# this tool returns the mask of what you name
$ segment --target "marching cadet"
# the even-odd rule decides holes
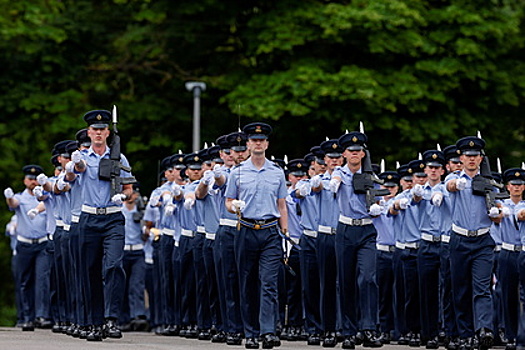
[[[221,259],[222,267],[220,272],[223,279],[222,285],[224,289],[225,311],[225,316],[224,321],[227,333],[226,340],[227,345],[241,345],[244,332],[244,327],[241,315],[240,294],[238,282],[239,278],[235,257],[234,244],[234,239],[237,233],[237,218],[235,214],[228,211],[225,204],[226,199],[225,195],[226,185],[221,186],[221,193],[219,229],[217,233]],[[247,135],[240,131],[228,134],[222,144],[222,155],[225,159],[225,164],[221,175],[225,177],[226,184],[234,168],[233,165],[238,165],[248,159],[249,155],[249,151],[246,145],[247,141]]]
[[[378,300],[376,278],[376,239],[377,233],[372,223],[372,216],[378,216],[382,209],[375,202],[367,211],[364,194],[355,194],[354,189],[353,178],[356,173],[363,173],[362,164],[363,159],[366,155],[365,151],[366,135],[360,132],[351,132],[341,136],[338,141],[340,146],[344,149],[343,155],[347,162],[346,166],[335,169],[329,184],[330,190],[337,195],[340,213],[335,240],[335,248],[339,281],[343,332],[344,340],[341,348],[348,349],[355,348],[355,336],[358,331],[363,331],[363,347],[381,347],[382,343],[377,339],[375,331],[378,321],[377,304]]]
[[[304,328],[304,316],[302,284],[301,276],[300,253],[296,246],[287,241],[284,241],[285,248],[285,264],[290,268],[284,273],[284,277],[287,311],[287,322],[282,334],[287,334],[287,341],[295,341],[301,339]],[[291,195],[296,189],[296,185],[301,179],[306,179],[307,175],[308,164],[302,159],[293,159],[287,163],[288,177],[291,184],[288,190],[289,194],[286,199],[288,214],[288,226],[291,239],[298,245],[302,236],[302,231],[300,225],[300,219],[302,215],[302,210],[299,200]]]
[[[501,215],[497,207],[487,208],[484,196],[474,194],[472,187],[473,180],[480,172],[480,165],[483,160],[482,151],[485,145],[485,141],[477,137],[467,136],[457,141],[456,145],[461,153],[460,158],[464,168],[461,172],[449,174],[445,181],[452,200],[452,232],[450,240],[450,255],[453,293],[455,310],[457,315],[458,327],[461,343],[461,349],[470,350],[474,345],[474,335],[478,335],[480,349],[486,349],[492,346],[494,338],[492,327],[493,311],[490,290],[490,286],[495,243],[489,233],[491,222],[501,222]]]
[[[505,325],[505,335],[507,339],[506,350],[512,350],[516,349],[516,339],[518,331],[518,322],[520,315],[520,296],[519,273],[518,259],[522,246],[519,227],[515,222],[515,215],[525,204],[523,200],[523,193],[525,189],[525,170],[518,168],[513,168],[505,171],[503,177],[510,198],[503,201],[504,210],[505,216],[502,220],[499,230],[502,243],[498,261],[498,282],[501,286],[503,309],[503,317]]]
[[[124,247],[123,266],[126,277],[123,308],[120,318],[120,324],[128,324],[136,331],[143,331],[147,330],[148,326],[146,319],[146,314],[144,297],[146,264],[145,261],[144,244],[142,239],[141,220],[141,214],[140,209],[137,204],[140,194],[135,186],[132,195],[127,198],[123,205],[122,212],[125,218],[125,238]]]
[[[423,153],[423,161],[425,165],[424,171],[427,175],[427,181],[423,186],[423,192],[420,197],[415,198],[419,206],[421,240],[417,255],[417,264],[419,276],[420,307],[421,317],[421,337],[422,343],[426,344],[426,349],[437,349],[439,346],[438,334],[440,329],[439,318],[440,303],[439,302],[439,283],[441,236],[441,210],[431,202],[433,190],[441,183],[441,177],[444,173],[445,158],[443,153],[438,150],[429,150]]]
[[[88,112],[84,115],[84,120],[88,125],[88,135],[91,140],[91,147],[86,150],[73,152],[71,159],[74,164],[74,171],[79,174],[84,200],[79,221],[80,229],[80,260],[83,264],[83,273],[87,276],[84,290],[86,294],[85,301],[88,314],[88,323],[93,326],[87,337],[87,341],[101,341],[105,335],[114,338],[121,338],[122,334],[116,323],[121,308],[125,279],[122,262],[125,232],[124,228],[125,224],[121,206],[123,202],[132,192],[132,185],[122,185],[122,192],[110,196],[111,190],[111,182],[99,178],[99,166],[102,159],[109,159],[110,151],[107,141],[110,134],[109,125],[111,118],[111,112],[104,110],[96,110]],[[125,156],[121,154],[120,163],[128,168],[129,164]],[[121,176],[125,177],[128,173],[121,169]]]
[[[420,230],[420,217],[418,203],[424,191],[423,186],[427,179],[427,174],[424,172],[425,164],[422,160],[414,160],[409,162],[407,172],[412,175],[413,187],[400,193],[390,208],[390,214],[395,215],[402,211],[404,214],[399,237],[396,239],[402,242],[403,250],[401,258],[403,272],[405,305],[405,319],[407,330],[408,345],[416,347],[420,346],[421,338],[420,340],[421,322],[420,317],[419,280],[417,262],[418,251],[420,244],[421,235]]]
[[[240,227],[235,238],[235,251],[239,274],[241,306],[246,341],[244,346],[249,349],[259,349],[258,336],[262,336],[263,348],[270,349],[281,344],[276,334],[277,318],[277,284],[282,255],[281,238],[279,231],[284,235],[288,235],[288,223],[285,199],[287,195],[284,172],[264,156],[268,146],[268,136],[273,129],[267,124],[257,122],[246,125],[242,130],[248,137],[247,146],[251,154],[250,158],[233,169],[228,180],[226,192],[226,205],[229,211],[238,215]]]
[[[25,190],[17,194],[9,187],[4,190],[4,194],[8,206],[17,216],[18,221],[17,228],[17,270],[19,277],[19,283],[23,322],[22,331],[34,331],[34,322],[36,318],[49,319],[49,257],[46,251],[48,237],[46,233],[46,225],[47,215],[45,209],[37,209],[39,203],[33,191],[38,184],[37,176],[43,173],[43,169],[38,165],[25,165],[23,169]]]
[[[377,280],[379,296],[378,301],[380,333],[379,341],[384,344],[389,344],[391,340],[391,333],[393,333],[395,328],[394,321],[394,267],[393,260],[395,248],[394,223],[394,217],[387,214],[388,210],[398,191],[400,176],[396,171],[384,171],[377,176],[385,182],[380,186],[389,190],[390,194],[383,197],[381,202],[382,212],[379,216],[373,219],[377,232],[377,241],[376,245],[377,251]]]

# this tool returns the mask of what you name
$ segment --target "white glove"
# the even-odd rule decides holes
[[[246,202],[242,200],[232,200],[231,205],[232,203],[232,208],[237,212],[241,212],[245,209],[246,205]]]
[[[308,196],[311,192],[311,187],[309,183],[305,182],[306,183],[301,183],[298,187],[299,195],[303,197],[304,197]]]
[[[115,194],[111,199],[112,202],[117,205],[122,205],[123,202],[126,197],[127,196],[121,193],[117,193],[119,194]]]
[[[193,207],[195,203],[195,199],[191,198],[186,198],[183,205],[186,210],[191,210]]]
[[[45,185],[48,180],[48,177],[43,173],[42,173],[38,175],[36,179],[39,185]]]
[[[336,193],[337,193],[338,190],[341,183],[341,181],[340,179],[332,178],[329,183],[329,188],[331,192]]]
[[[491,208],[490,209],[488,215],[489,217],[494,218],[498,217],[500,213],[498,208],[497,207],[493,207]]]
[[[214,177],[217,179],[221,177],[222,175],[222,166],[220,164],[216,164],[213,169]]]
[[[320,175],[316,175],[312,177],[310,181],[312,189],[313,188],[317,188],[321,185],[321,181],[322,179]]]
[[[456,180],[456,189],[460,191],[465,189],[467,184],[467,180],[464,178],[460,178]]]
[[[33,190],[33,194],[38,198],[43,196],[44,190],[42,186],[36,186]]]
[[[31,209],[27,212],[28,217],[32,220],[39,214],[38,210],[35,208]]]
[[[65,168],[66,172],[71,173],[75,172],[74,171],[75,163],[72,162],[72,161],[68,161],[70,162],[66,163]]]
[[[151,197],[149,202],[150,206],[155,207],[157,206],[160,200],[160,197],[158,196],[153,196]]]
[[[443,199],[443,194],[440,192],[436,192],[432,195],[431,202],[433,205],[438,207],[441,206]]]
[[[417,184],[411,189],[411,194],[414,196],[418,197],[422,197],[424,193],[424,189],[423,185]]]
[[[167,204],[164,209],[164,213],[166,216],[170,216],[173,215],[175,208],[176,208],[175,205],[170,203],[171,204]]]
[[[6,199],[9,199],[13,197],[14,196],[14,192],[13,192],[12,188],[9,187],[4,190],[4,195]]]
[[[380,215],[382,211],[382,207],[379,205],[375,203],[370,207],[369,214],[372,216],[378,216]]]
[[[407,209],[409,203],[409,199],[407,198],[401,198],[399,201],[399,208],[405,210],[403,209]]]
[[[61,177],[57,180],[56,185],[58,190],[62,191],[66,187],[67,183],[64,179],[64,177]]]
[[[206,170],[203,175],[201,182],[205,184],[205,185],[209,185],[211,181],[211,180],[214,176],[214,175],[213,171],[209,170]]]
[[[71,154],[71,161],[75,164],[79,164],[82,159],[82,155],[80,151],[78,149]]]
[[[182,189],[180,185],[174,183],[171,187],[171,190],[173,194],[173,196],[177,197],[181,195],[182,193]]]
[[[168,193],[162,195],[162,201],[164,204],[168,204],[172,202],[172,195]]]
[[[510,216],[511,214],[511,209],[509,207],[503,206],[501,209],[501,211],[503,215],[504,218],[505,216],[505,218]]]

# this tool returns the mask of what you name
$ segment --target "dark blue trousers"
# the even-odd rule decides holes
[[[174,244],[172,255],[172,262],[173,280],[174,282],[173,289],[174,316],[173,314],[175,325],[182,325],[181,312],[181,280],[180,273],[181,275],[180,262],[180,249],[177,241],[177,245]]]
[[[518,259],[520,252],[502,249],[499,254],[498,272],[499,281],[497,282],[501,284],[503,311],[503,316],[505,324],[505,335],[509,341],[515,341],[517,336],[520,305],[520,290],[519,278]]]
[[[156,328],[157,324],[155,322],[155,310],[157,301],[155,300],[154,293],[153,270],[155,266],[151,263],[146,263],[145,274],[145,286],[148,297],[148,307],[146,311],[147,317],[151,326]]]
[[[281,239],[279,235],[277,226],[264,229],[256,230],[242,226],[235,237],[235,252],[239,275],[241,310],[241,315],[244,323],[245,335],[248,338],[270,333],[275,334],[277,322],[278,294],[277,288],[279,271],[281,267],[282,251]]]
[[[64,234],[62,227],[57,227],[53,236],[54,246],[54,264],[55,278],[57,298],[57,303],[59,315],[59,319],[55,321],[57,321],[64,324],[67,320],[67,292],[66,287],[67,283],[65,275],[64,262],[65,254],[63,254],[63,247],[62,238]]]
[[[181,297],[181,325],[186,326],[192,326],[197,324],[196,307],[196,288],[195,273],[193,253],[194,253],[194,237],[181,236],[179,242],[180,264],[180,275]]]
[[[90,316],[88,319],[90,324],[97,325],[102,325],[105,318],[118,319],[122,304],[125,281],[125,276],[122,266],[124,239],[124,217],[122,213],[119,212],[107,215],[97,215],[82,213],[80,217],[81,234],[79,239],[80,249],[80,258],[83,263],[83,272],[88,276],[85,287],[86,299],[86,307]]]
[[[336,236],[332,234],[327,234],[319,232],[316,240],[317,244],[316,254],[317,252],[318,276],[313,275],[314,281],[318,283],[319,287],[319,295],[318,300],[310,300],[311,303],[315,303],[319,305],[315,311],[319,310],[321,323],[320,328],[322,332],[333,332],[337,330],[337,315],[338,309],[337,301],[338,297],[337,288],[337,265],[335,244],[336,240]],[[317,292],[317,286],[310,286],[314,289],[314,293]],[[319,282],[315,281],[316,278],[319,278]]]
[[[301,278],[300,258],[299,249],[292,247],[288,259],[288,266],[295,272],[295,276],[287,270],[284,275],[286,289],[286,304],[288,307],[288,314],[287,325],[297,327],[304,325],[304,315],[303,298]]]
[[[211,323],[216,326],[216,330],[223,330],[222,319],[220,309],[220,304],[217,285],[215,261],[216,261],[215,254],[215,240],[205,239],[203,245],[202,252],[205,270],[206,284],[208,287],[207,294],[209,302],[210,318]]]
[[[393,262],[394,256],[394,252],[388,252],[377,250],[377,279],[379,298],[379,323],[381,332],[389,333],[395,329],[394,321],[394,267]]]
[[[72,267],[70,256],[70,227],[68,230],[64,229],[62,233],[61,241],[62,267],[63,274],[64,278],[65,292],[65,311],[66,315],[65,320],[68,323],[74,323],[75,319],[74,307],[73,302],[73,296],[76,292],[72,277],[73,272]]]
[[[79,246],[79,232],[80,228],[78,223],[72,223],[69,232],[69,250],[70,268],[71,272],[70,276],[71,280],[71,297],[73,313],[74,323],[83,326],[87,325],[85,305],[84,284],[85,276],[82,272],[82,263],[79,258],[80,251]]]
[[[220,244],[220,252],[222,264],[222,274],[224,283],[225,313],[225,319],[226,331],[230,333],[242,333],[244,330],[244,326],[241,315],[240,298],[239,277],[237,264],[235,258],[234,238],[236,237],[238,231],[235,227],[225,226],[220,226],[217,234]]]
[[[440,290],[441,294],[441,300],[445,333],[449,337],[459,337],[457,326],[452,294],[451,277],[450,255],[449,244],[442,241],[440,255],[441,259],[440,270],[440,280],[441,286]]]
[[[205,237],[204,233],[197,233],[194,239],[193,253],[196,288],[197,326],[199,330],[206,330],[211,328],[211,318],[209,294],[209,287],[207,281],[203,252]]]
[[[378,322],[378,314],[377,310],[378,298],[376,279],[376,240],[377,232],[372,224],[361,226],[350,226],[339,222],[335,239],[335,248],[339,280],[342,320],[343,336],[354,336],[358,330],[375,330]]]
[[[144,297],[146,264],[143,250],[137,250],[135,251],[124,251],[123,266],[126,277],[124,304],[123,310],[127,310],[127,315],[122,315],[121,320],[125,323],[129,322],[131,319],[146,315]]]
[[[305,331],[309,334],[320,334],[322,331],[320,308],[320,287],[319,268],[317,254],[317,239],[303,234],[300,240],[301,251],[300,252],[300,268],[303,292],[303,296],[305,319]]]
[[[394,338],[398,338],[407,334],[408,332],[406,324],[405,299],[404,267],[402,261],[402,257],[404,253],[404,249],[396,248],[394,252],[393,260],[394,284],[394,311],[395,327]]]
[[[166,325],[171,325],[175,323],[174,316],[174,289],[173,273],[172,266],[173,268],[172,257],[174,244],[174,240],[172,235],[163,234],[160,238],[159,253],[158,260],[159,258],[160,275],[161,291],[163,319],[163,323]]]
[[[417,262],[417,249],[405,248],[402,253],[401,260],[403,265],[405,300],[405,318],[408,331],[419,334],[421,329],[420,312],[419,285],[419,276]]]
[[[441,259],[440,258],[441,242],[429,242],[421,239],[417,259],[419,278],[420,308],[421,326],[421,336],[425,341],[437,337],[440,329],[439,320],[439,276]]]
[[[35,317],[43,317],[49,320],[49,279],[50,275],[49,266],[49,256],[46,248],[49,242],[44,242],[36,244],[31,244],[18,241],[16,246],[17,256],[17,269],[19,277],[19,283],[23,322],[30,322],[34,321]]]
[[[451,236],[450,245],[450,252],[452,279],[452,284],[455,308],[457,315],[459,335],[462,338],[472,337],[476,331],[482,328],[492,329],[493,323],[493,309],[490,290],[493,260],[494,258],[494,241],[489,233],[476,237],[468,237],[457,234],[453,232]]]
[[[155,299],[153,304],[150,303],[150,308],[154,307],[153,317],[151,320],[153,324],[157,326],[161,326],[166,325],[164,318],[164,305],[162,299],[161,276],[160,239],[152,241],[153,252],[152,257],[153,257],[152,276],[152,284],[153,294],[149,297]]]

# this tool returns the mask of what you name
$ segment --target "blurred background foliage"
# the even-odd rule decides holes
[[[191,152],[193,95],[184,88],[184,81],[203,80],[208,86],[201,99],[202,141],[212,142],[219,136],[251,121],[265,120],[274,126],[269,154],[290,159],[303,156],[327,137],[334,138],[364,122],[374,163],[384,157],[388,169],[394,169],[396,161],[406,163],[425,150],[454,143],[460,137],[481,131],[493,162],[500,156],[504,168],[518,166],[525,160],[523,147],[525,123],[523,102],[525,93],[524,2],[507,0],[470,1],[466,0],[355,0],[351,1],[293,0],[238,1],[228,0],[24,0],[12,1],[0,0],[0,173],[1,184],[23,190],[21,166],[31,163],[41,164],[51,174],[50,152],[55,142],[73,138],[76,131],[84,127],[82,115],[90,109],[110,109],[113,104],[118,105],[123,148],[146,195],[156,186],[159,159],[179,151]],[[14,323],[12,282],[6,277],[0,289],[0,324],[10,325]],[[10,252],[7,238],[0,242],[0,272],[10,277]],[[6,225],[10,215],[6,205],[0,215],[0,224]]]

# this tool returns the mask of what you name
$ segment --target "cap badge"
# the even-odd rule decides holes
[[[182,163],[184,159],[183,157],[179,157],[179,162]]]
[[[388,175],[387,178],[387,179],[391,180],[392,179],[392,175]]]
[[[332,147],[334,150],[337,148],[337,144],[335,143],[334,144],[333,142]]]
[[[474,146],[474,142],[472,141],[470,141],[469,144],[470,147],[473,147]]]
[[[96,119],[100,121],[102,118],[102,117],[99,113],[96,117]]]
[[[412,173],[413,171],[410,167],[407,171],[408,173]]]
[[[258,133],[262,132],[261,126],[260,125],[256,125],[255,128],[255,132]]]
[[[433,159],[436,159],[437,158],[437,154],[435,152],[432,156]]]
[[[461,152],[458,148],[456,151],[457,154],[461,154]]]
[[[302,166],[301,162],[300,164],[299,162],[297,165],[297,168],[301,168]]]
[[[356,136],[355,135],[352,139],[352,140],[354,143],[358,141],[356,140],[358,140]]]
[[[194,161],[197,161],[195,162],[199,161],[199,157],[197,156],[195,156],[194,159]]]
[[[520,177],[520,173],[518,172],[516,172],[515,175],[516,177]]]
[[[34,167],[30,169],[31,174],[32,173],[36,173],[36,169]]]
[[[419,166],[420,168],[424,168],[425,166],[422,162]]]
[[[239,135],[236,140],[237,142],[241,142],[242,140],[242,139]]]

